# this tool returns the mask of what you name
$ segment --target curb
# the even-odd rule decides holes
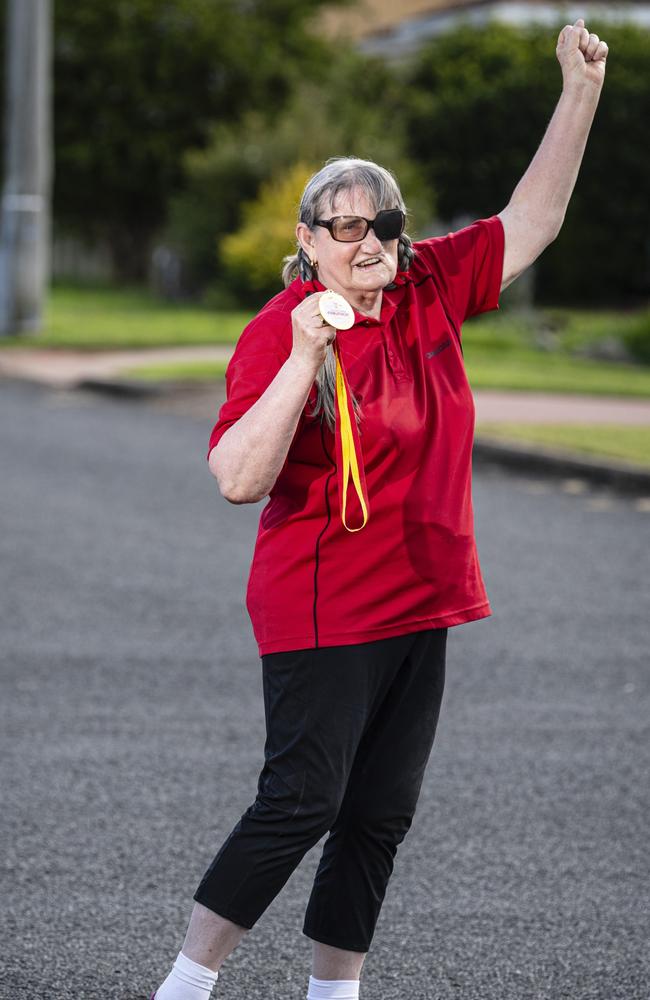
[[[526,473],[534,473],[560,478],[580,478],[596,485],[605,486],[624,493],[650,497],[650,469],[615,459],[597,459],[552,449],[539,444],[534,451],[524,444],[476,435],[473,446],[473,461],[475,466],[495,466]],[[110,396],[142,400],[169,397],[198,391],[215,385],[215,380],[179,380],[163,382],[153,382],[127,379],[85,378],[74,383],[68,388],[87,390]]]
[[[197,380],[181,380],[161,382],[147,381],[132,379],[114,379],[84,378],[74,383],[70,388],[94,391],[106,395],[134,398],[145,398],[170,396],[180,392],[185,392],[193,388],[214,384],[212,382]]]
[[[650,496],[650,470],[615,459],[594,459],[552,449],[539,445],[533,451],[526,445],[516,442],[508,442],[479,435],[475,438],[473,448],[473,460],[476,465],[492,465],[528,473],[536,473],[561,478],[571,477],[584,479],[596,485],[606,486],[625,493]],[[121,379],[85,379],[76,383],[76,387],[116,396],[135,398],[149,398],[171,396],[214,383],[195,380],[151,383],[142,381]]]
[[[552,476],[581,478],[597,485],[603,485],[627,493],[650,496],[650,470],[620,460],[583,457],[572,453],[558,451],[539,445],[532,452],[527,445],[479,436],[474,440],[473,457],[475,465],[496,465],[525,472],[535,472]]]
[[[583,479],[595,485],[606,486],[624,493],[650,496],[650,470],[616,459],[596,459],[556,450],[540,445],[531,450],[529,446],[516,442],[510,442],[479,435],[474,439],[473,452],[474,465],[495,465],[520,472],[541,474],[561,478],[571,477]],[[131,380],[84,379],[78,386],[109,394],[134,398],[170,396],[213,383],[196,380],[153,383]]]

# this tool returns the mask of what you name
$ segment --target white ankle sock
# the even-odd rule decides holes
[[[168,976],[155,993],[155,1000],[209,1000],[212,989],[218,977],[218,973],[191,960],[180,951]]]
[[[309,980],[309,987],[307,996],[307,1000],[358,1000],[359,994],[359,980],[324,980],[315,978],[310,975]],[[161,998],[161,1000],[166,1000],[166,998]]]

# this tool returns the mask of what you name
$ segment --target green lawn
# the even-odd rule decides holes
[[[650,469],[650,427],[641,426],[589,425],[547,425],[537,424],[529,425],[495,422],[482,422],[476,425],[476,436],[546,445],[563,451],[591,454],[622,459]]]
[[[469,379],[474,388],[512,389],[526,391],[542,391],[586,394],[650,396],[650,367],[639,364],[600,360],[585,356],[589,349],[617,339],[638,318],[638,312],[577,310],[544,308],[524,311],[506,310],[488,313],[467,321],[463,327],[464,352]]]
[[[615,341],[639,314],[634,312],[567,309],[544,309],[517,311],[507,308],[468,320],[463,329],[466,363],[472,387],[631,396],[650,396],[650,366],[592,359],[584,356],[588,349],[605,341]],[[0,338],[0,347],[24,346],[61,347],[87,350],[235,343],[253,311],[217,312],[198,305],[176,305],[164,302],[139,289],[84,288],[58,285],[51,290],[46,312],[46,330],[38,336]],[[144,368],[133,373],[134,377],[212,379],[222,377],[224,364],[195,362]]]
[[[463,337],[466,343],[484,347],[508,349],[526,346],[579,353],[585,350],[591,345],[618,337],[636,322],[640,312],[629,310],[590,310],[586,309],[545,307],[536,309],[503,309],[492,311],[470,319],[463,325]]]
[[[611,363],[590,361],[553,355],[539,355],[529,350],[503,354],[467,347],[465,352],[468,375],[473,388],[507,389],[621,396],[650,396],[650,370],[639,366],[622,366]],[[223,377],[227,364],[217,361],[193,361],[138,366],[121,373],[126,377],[148,380],[170,380],[185,379],[208,380]]]
[[[224,377],[227,365],[224,361],[195,361],[191,362],[183,362],[142,365],[124,370],[120,373],[121,377],[131,378],[140,381],[166,381],[187,380],[212,381]]]
[[[465,347],[465,360],[470,383],[474,389],[500,389],[622,396],[650,396],[650,367],[577,358],[565,354],[543,352],[525,348],[502,351],[480,347],[468,342]]]
[[[196,305],[176,305],[164,302],[139,289],[82,288],[56,285],[51,291],[45,312],[45,330],[37,336],[0,338],[0,346],[38,346],[96,350],[223,343],[234,344],[253,312],[218,312]]]

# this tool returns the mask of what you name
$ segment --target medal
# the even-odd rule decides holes
[[[355,323],[354,311],[348,302],[338,293],[328,290],[322,294],[319,300],[319,310],[326,323],[338,330],[346,330],[351,328]]]
[[[336,361],[336,418],[335,431],[339,495],[342,522],[347,531],[354,532],[361,530],[368,521],[368,502],[362,456],[355,415],[351,410],[347,381],[341,360],[338,342],[335,340],[333,345]],[[324,322],[338,330],[351,329],[355,321],[354,310],[340,294],[328,290],[322,294],[319,300],[319,310]],[[350,528],[346,522],[347,490],[351,477],[363,514],[363,522],[359,527]]]

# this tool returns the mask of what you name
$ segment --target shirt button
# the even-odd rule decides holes
[[[369,327],[371,324],[369,320],[367,320],[364,322],[364,326]]]

